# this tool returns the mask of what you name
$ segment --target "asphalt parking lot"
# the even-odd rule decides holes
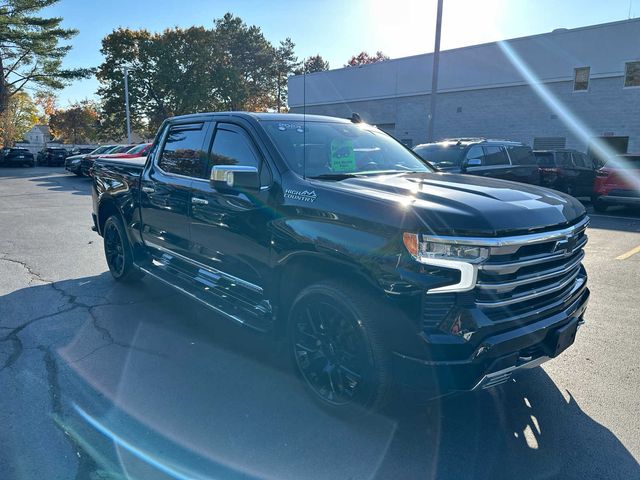
[[[593,217],[585,263],[590,275],[591,303],[575,344],[562,356],[491,391],[444,399],[410,414],[379,415],[349,423],[327,415],[312,403],[277,355],[273,343],[228,323],[150,279],[132,287],[112,282],[103,257],[101,238],[90,230],[91,197],[88,180],[69,175],[59,168],[0,169],[0,479],[197,478],[458,479],[640,478],[640,363],[638,359],[640,336],[640,253],[630,254],[640,243],[640,212],[622,209]]]

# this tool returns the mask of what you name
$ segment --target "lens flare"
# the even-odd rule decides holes
[[[578,138],[586,144],[590,144],[597,155],[601,158],[606,159],[607,164],[625,170],[621,173],[634,189],[640,190],[640,174],[631,169],[626,161],[619,157],[617,153],[601,140],[552,93],[540,80],[532,70],[507,41],[499,41],[497,43],[502,52],[527,82],[538,96]]]

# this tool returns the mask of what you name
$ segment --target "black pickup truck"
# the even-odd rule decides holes
[[[573,343],[589,298],[583,261],[588,219],[582,204],[568,195],[538,187],[489,178],[437,172],[410,150],[375,127],[354,121],[312,115],[233,113],[226,112],[175,117],[164,121],[146,160],[96,160],[93,169],[93,226],[103,238],[107,263],[115,280],[128,281],[147,275],[169,285],[229,319],[284,341],[296,371],[314,398],[335,411],[351,414],[379,409],[398,390],[430,398],[453,392],[487,388],[507,381],[515,370],[533,367],[556,356]]]

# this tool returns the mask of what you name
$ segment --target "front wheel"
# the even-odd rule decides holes
[[[379,323],[381,313],[385,308],[370,295],[341,281],[316,283],[302,290],[293,303],[289,316],[288,341],[294,367],[314,399],[334,413],[351,417],[374,412],[382,408],[389,400],[392,382],[390,353],[385,344]]]
[[[109,217],[105,223],[103,232],[105,257],[110,271],[115,280],[126,282],[136,281],[142,277],[142,273],[134,264],[132,250],[127,238],[122,221],[118,216],[113,215]]]

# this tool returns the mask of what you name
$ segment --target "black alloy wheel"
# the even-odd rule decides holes
[[[125,261],[123,241],[117,227],[114,222],[111,222],[105,226],[104,239],[104,246],[107,263],[112,273],[116,278],[122,276],[125,265]]]
[[[110,271],[115,280],[122,281],[134,281],[138,279],[142,276],[142,272],[134,265],[130,246],[127,239],[123,224],[119,217],[114,215],[108,218],[105,223],[103,232],[105,257]]]
[[[374,300],[362,292],[346,285],[324,282],[305,288],[298,296],[291,309],[289,327],[289,343],[295,367],[307,388],[320,403],[334,412],[356,415],[375,411],[381,408],[388,400],[391,379],[388,351],[383,345],[375,324],[379,311]]]

